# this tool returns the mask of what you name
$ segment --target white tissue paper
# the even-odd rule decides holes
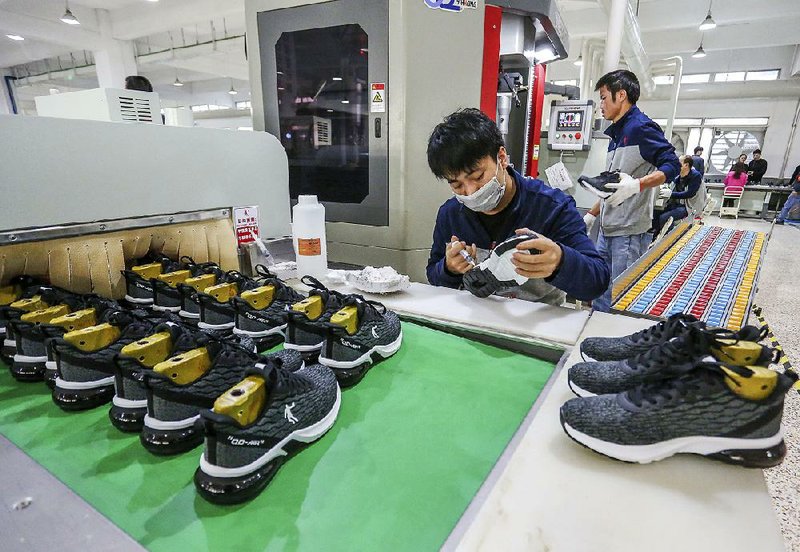
[[[410,286],[409,276],[400,274],[390,266],[386,266],[378,268],[369,266],[360,271],[345,271],[345,279],[348,284],[357,289],[368,293],[383,294],[392,293],[407,290]]]

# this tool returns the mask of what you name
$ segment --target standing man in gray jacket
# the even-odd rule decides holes
[[[674,180],[680,170],[680,163],[675,153],[675,149],[664,135],[662,129],[636,106],[640,93],[640,84],[635,74],[626,70],[615,70],[598,79],[595,90],[600,93],[600,106],[604,119],[614,121],[605,132],[610,138],[607,156],[607,171],[620,171],[620,182],[606,184],[607,188],[616,190],[609,198],[595,204],[584,218],[588,229],[599,215],[601,227],[597,248],[610,267],[612,282],[604,295],[592,302],[595,310],[607,312],[610,307],[613,281],[637,260],[646,250],[652,238],[649,234],[658,187],[665,182]]]

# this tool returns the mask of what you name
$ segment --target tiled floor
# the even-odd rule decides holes
[[[760,276],[755,303],[762,307],[764,316],[795,368],[800,369],[800,253],[800,228],[775,225]],[[800,394],[791,390],[787,397],[783,421],[786,443],[789,450],[788,455],[782,465],[765,471],[766,480],[771,493],[788,551],[800,550]],[[706,224],[716,225],[738,229],[768,232],[772,224],[759,220],[710,217],[705,220]]]

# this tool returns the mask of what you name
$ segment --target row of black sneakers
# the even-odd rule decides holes
[[[49,380],[54,402],[65,411],[83,410],[112,402],[109,416],[115,428],[140,434],[140,442],[153,454],[166,455],[187,451],[205,442],[205,451],[194,480],[201,495],[212,501],[224,503],[245,501],[261,491],[289,455],[322,436],[334,423],[340,405],[340,388],[356,384],[371,366],[374,357],[387,357],[399,349],[402,339],[398,317],[378,303],[328,290],[316,280],[306,279],[313,289],[306,299],[261,267],[255,280],[186,258],[175,264],[166,258],[125,271],[127,290],[125,305],[90,295],[78,295],[22,277],[0,290],[0,326],[5,334],[4,351],[14,377],[21,381]],[[286,334],[285,350],[264,356],[257,354],[257,339],[275,344]],[[200,307],[197,319],[184,314],[194,303]],[[206,277],[201,285],[192,278]]]
[[[747,467],[767,468],[780,464],[786,453],[781,424],[785,394],[798,379],[794,372],[781,373],[769,367],[777,359],[777,351],[759,343],[765,336],[765,331],[748,325],[737,332],[710,328],[690,315],[678,314],[645,330],[619,338],[588,338],[581,343],[580,350],[585,362],[573,365],[568,372],[568,385],[579,398],[569,400],[560,409],[561,426],[573,440],[610,458],[629,462],[648,463],[681,453],[695,454]]]

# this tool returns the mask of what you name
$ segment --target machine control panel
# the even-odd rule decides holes
[[[594,106],[593,100],[562,100],[552,102],[550,114],[550,122],[548,134],[548,146],[550,150],[584,151],[589,150],[592,131],[592,121]]]

